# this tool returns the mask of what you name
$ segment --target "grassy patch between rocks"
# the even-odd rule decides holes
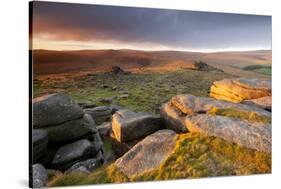
[[[133,178],[129,179],[113,164],[106,167],[103,167],[89,175],[85,175],[77,174],[77,178],[74,174],[60,176],[49,182],[49,186],[64,186],[71,185],[92,184],[113,183],[117,183],[135,181],[141,181],[164,180],[188,178],[194,178],[220,176],[259,174],[271,172],[271,154],[251,150],[223,140],[215,137],[208,137],[192,133],[187,133],[177,135],[177,142],[174,151],[161,165],[158,169],[146,172]]]
[[[218,115],[235,118],[243,120],[247,120],[251,122],[258,122],[267,123],[271,123],[271,117],[260,115],[255,112],[250,112],[238,110],[234,108],[213,108],[206,113],[213,115]]]
[[[80,173],[73,173],[66,175],[61,175],[55,178],[48,182],[48,186],[63,186],[80,185],[99,184],[114,183],[118,183],[129,182],[129,179],[121,172],[120,172],[114,164],[104,167],[102,167],[95,171],[89,175]]]
[[[259,152],[241,147],[235,144],[230,143],[218,138],[212,137],[204,137],[198,134],[189,133],[178,135],[177,144],[173,154],[161,165],[159,169],[151,171],[132,179],[135,181],[162,180],[190,178],[210,177],[215,176],[242,175],[266,173],[271,173],[271,154]]]

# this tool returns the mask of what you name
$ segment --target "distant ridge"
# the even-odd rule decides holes
[[[271,65],[271,50],[238,51],[220,52],[204,53],[200,52],[178,51],[144,51],[129,49],[113,50],[115,49],[105,50],[85,50],[57,51],[51,50],[37,49],[32,51],[33,55],[34,69],[34,74],[50,74],[74,72],[89,71],[95,72],[96,71],[105,71],[109,69],[113,66],[119,66],[126,70],[152,70],[156,71],[159,70],[163,71],[168,70],[172,71],[173,70],[182,68],[187,69],[193,66],[195,61],[203,61],[210,65],[224,69],[242,68],[246,66],[255,65]]]

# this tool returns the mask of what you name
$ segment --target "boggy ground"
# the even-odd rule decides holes
[[[85,102],[92,103],[96,105],[106,105],[110,103],[116,104],[127,108],[134,111],[143,111],[158,114],[161,104],[169,100],[173,95],[186,93],[198,96],[208,96],[208,90],[213,82],[220,79],[234,77],[234,76],[224,73],[210,72],[191,70],[182,70],[170,72],[149,72],[125,74],[116,74],[102,73],[90,74],[68,75],[58,76],[60,75],[53,75],[41,77],[35,77],[34,84],[34,97],[40,96],[44,94],[65,91],[75,100],[79,102]]]

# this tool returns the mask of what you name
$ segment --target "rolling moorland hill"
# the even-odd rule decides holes
[[[102,72],[110,70],[112,66],[118,66],[133,72],[152,71],[172,71],[180,68],[185,69],[192,69],[194,66],[194,61],[203,61],[208,64],[223,70],[225,73],[234,74],[238,76],[262,76],[269,72],[271,73],[271,51],[269,50],[234,52],[226,52],[204,53],[195,52],[173,51],[145,51],[129,50],[125,50],[90,50],[66,51],[33,50],[34,73],[35,75],[82,72]],[[263,70],[255,72],[255,70],[243,69],[249,66],[254,66],[256,65],[261,66]],[[263,69],[264,65],[266,70]]]

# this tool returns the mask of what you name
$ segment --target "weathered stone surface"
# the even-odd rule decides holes
[[[33,127],[36,128],[42,128],[46,126],[55,125],[61,124],[67,121],[75,120],[81,118],[83,115],[83,111],[81,107],[77,104],[72,101],[67,94],[61,93],[58,93],[54,94],[46,95],[33,99]]]
[[[113,116],[112,119],[112,130],[117,140],[121,142],[128,141],[144,137],[160,129],[162,124],[162,119],[159,117],[146,113],[136,113],[129,110],[123,110],[125,109],[117,111]]]
[[[112,113],[111,115],[112,111],[111,108],[107,106],[101,106],[97,107],[88,109],[84,109],[84,112],[92,116],[95,121],[97,124],[101,124],[103,122],[109,121],[111,117]]]
[[[83,123],[85,128],[91,130],[92,134],[93,133],[99,132],[97,130],[97,126],[94,120],[91,115],[85,113],[83,117],[84,121]]]
[[[113,114],[117,111],[123,109],[124,109],[124,108],[120,106],[115,104],[111,104],[109,107],[111,110],[112,115]]]
[[[95,148],[95,149],[99,151],[100,150],[102,150],[103,144],[102,140],[99,134],[100,133],[97,133],[93,134],[93,144]]]
[[[40,188],[44,187],[48,179],[48,176],[47,171],[44,167],[43,165],[39,164],[35,164],[32,166],[33,182],[33,188]]]
[[[160,130],[146,137],[123,156],[116,161],[115,164],[127,177],[131,178],[135,176],[139,175],[147,171],[159,168],[160,164],[170,155],[175,147],[176,141],[176,134],[173,130]]]
[[[96,107],[96,104],[91,103],[93,102],[87,101],[77,101],[77,104],[83,109],[89,108],[93,108]]]
[[[272,141],[271,132],[271,125],[269,124],[255,122],[255,123],[233,119],[228,117],[218,116],[213,116],[204,114],[195,115],[187,116],[185,122],[187,127],[190,132],[195,132],[203,134],[203,135],[219,137],[227,141],[233,142],[245,147],[265,152],[271,152],[271,145]]]
[[[216,108],[219,109],[235,109],[236,111],[247,112],[252,112],[258,114],[256,115],[271,117],[271,113],[263,109],[257,107],[251,106],[244,104],[238,104],[210,98],[204,97],[198,97],[191,95],[188,94],[184,95],[177,95],[171,98],[171,104],[177,108],[182,112],[185,114],[190,115],[198,113],[206,113],[212,109]]]
[[[165,104],[161,107],[160,115],[164,118],[166,128],[171,129],[179,133],[187,132],[188,130],[185,124],[185,115],[208,114],[215,110],[223,110],[228,112],[232,111],[236,114],[243,116],[247,114],[249,115],[249,118],[253,118],[253,116],[259,117],[260,119],[267,120],[271,120],[271,113],[261,108],[244,104],[238,104],[210,98],[193,96],[193,95],[186,94],[184,95],[177,95],[171,98],[169,102]]]
[[[210,96],[217,99],[229,101],[237,103],[242,102],[240,101],[246,100],[255,99],[267,96],[271,96],[271,80],[259,79],[241,78],[237,78],[239,79],[222,79],[224,80],[214,82],[210,90]]]
[[[118,140],[116,138],[113,132],[111,132],[110,135],[110,137],[106,138],[110,143],[112,147],[112,149],[114,152],[114,153],[117,157],[121,157],[122,156],[127,152],[142,139],[138,139],[126,142],[121,142]]]
[[[33,161],[35,162],[46,153],[48,142],[48,135],[46,131],[41,129],[35,129],[32,131],[32,135],[33,153]]]
[[[97,129],[101,137],[106,138],[104,137],[109,137],[112,130],[111,122],[106,122],[102,124],[97,127]]]
[[[265,109],[269,111],[271,111],[272,107],[272,97],[270,96],[265,96],[267,97],[262,97],[257,99],[247,100],[246,100],[242,102],[243,104],[254,105],[261,108]]]
[[[56,153],[56,154],[53,159],[52,164],[55,168],[63,170],[68,168],[77,162],[85,160],[95,156],[98,152],[90,141],[86,139],[82,139],[73,143],[60,147]]]
[[[186,131],[188,131],[186,127],[184,122],[185,114],[184,114],[179,110],[173,106],[170,102],[167,103],[162,105],[160,112],[161,117],[163,117],[165,125],[165,126],[167,129],[171,129],[178,133],[188,132]]]
[[[78,139],[83,136],[96,130],[95,124],[91,117],[89,115],[85,114],[82,118],[70,121],[68,121],[59,125],[44,128],[47,132],[48,130],[49,141],[54,143],[61,142],[69,141],[73,140]]]
[[[84,161],[79,162],[75,164],[65,171],[65,173],[69,174],[70,173],[78,172],[87,173],[87,174],[91,172],[102,165],[101,162],[94,158],[89,159]]]

